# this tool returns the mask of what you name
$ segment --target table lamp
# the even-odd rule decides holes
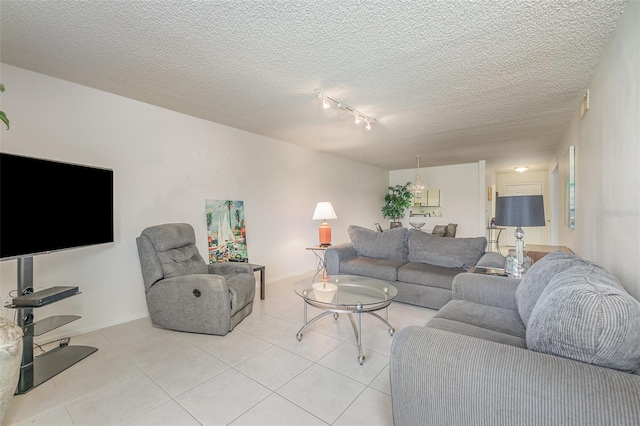
[[[331,228],[327,222],[327,220],[337,219],[337,216],[330,202],[318,202],[313,215],[312,220],[321,220],[323,221],[319,229],[319,241],[321,247],[327,247],[331,245]]]
[[[521,227],[530,227],[545,226],[545,221],[543,199],[543,195],[517,195],[515,196],[509,196],[497,197],[496,202],[496,214],[495,221],[497,226],[511,226],[516,227],[514,234],[516,238],[515,244],[517,264],[517,271],[512,275],[516,278],[520,278],[524,270],[523,264],[524,258],[524,232]]]

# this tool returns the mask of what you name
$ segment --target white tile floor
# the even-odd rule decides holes
[[[392,425],[391,402],[388,367],[391,338],[383,323],[367,315],[363,316],[362,342],[366,358],[364,365],[359,366],[353,331],[347,316],[343,315],[336,321],[330,316],[315,324],[298,343],[295,336],[303,323],[303,302],[293,291],[293,284],[306,277],[302,276],[268,284],[266,300],[255,299],[253,313],[225,337],[175,332],[153,327],[148,317],[71,338],[71,343],[98,347],[97,352],[26,394],[14,397],[5,419],[7,425],[261,425]],[[389,307],[389,321],[397,330],[409,325],[424,325],[435,311],[395,302]],[[320,312],[310,307],[309,318]]]

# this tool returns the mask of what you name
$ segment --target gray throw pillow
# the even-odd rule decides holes
[[[438,237],[412,228],[409,232],[409,248],[408,261],[413,262],[426,263],[432,265],[453,268],[469,269],[471,266],[475,265],[482,256],[485,250],[487,242],[486,237],[466,238],[460,238]]]
[[[519,313],[523,323],[527,326],[532,311],[540,296],[551,279],[556,275],[572,267],[580,265],[589,265],[591,262],[584,260],[576,255],[558,251],[548,254],[533,264],[526,272],[516,290],[515,297]]]
[[[407,229],[402,227],[385,230],[382,233],[358,226],[352,225],[347,230],[354,248],[359,256],[364,256],[374,258],[404,260],[407,256]]]
[[[574,267],[557,275],[548,283],[531,314],[526,334],[527,347],[532,350],[564,357],[604,367],[632,373],[640,368],[640,303],[627,293],[613,276],[595,264]]]

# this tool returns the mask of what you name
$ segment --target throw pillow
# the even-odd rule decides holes
[[[374,258],[404,260],[407,256],[407,228],[395,228],[383,231],[382,233],[358,226],[352,225],[347,230],[354,248],[359,256],[364,256]]]
[[[616,279],[605,270],[593,264],[571,268],[555,276],[546,287],[532,312],[526,332],[527,347],[533,350],[576,360],[604,367],[632,373],[640,368],[640,303],[627,293]]]
[[[583,265],[587,265],[591,262],[584,260],[576,255],[558,251],[546,255],[531,266],[523,276],[516,290],[515,297],[519,313],[523,323],[527,326],[531,312],[543,291],[549,282],[555,275],[568,269],[574,266]]]
[[[438,266],[467,269],[476,264],[483,254],[486,247],[487,241],[485,237],[469,238],[457,238],[439,237],[413,229],[409,231],[409,249],[408,260],[411,262],[425,263]]]

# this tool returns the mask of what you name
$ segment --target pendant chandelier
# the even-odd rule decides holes
[[[421,179],[419,174],[420,162],[420,155],[416,155],[417,161],[416,178],[412,185],[410,189],[413,193],[415,198],[421,198],[424,190],[426,186],[424,182]]]

